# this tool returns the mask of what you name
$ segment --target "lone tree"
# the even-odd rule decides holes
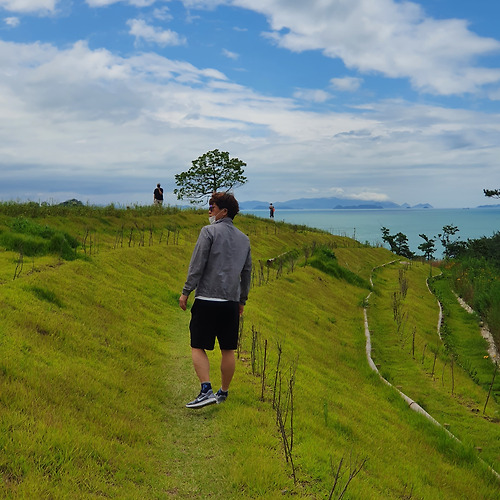
[[[419,235],[423,240],[424,238],[424,243],[418,245],[418,249],[424,252],[425,259],[429,261],[431,261],[436,250],[435,243],[435,239],[427,237],[425,234],[419,234]]]
[[[411,251],[408,244],[408,239],[406,235],[400,232],[395,235],[389,235],[389,229],[383,226],[381,229],[383,235],[382,240],[389,244],[392,252],[404,257],[410,259],[414,257],[414,255]]]
[[[500,189],[488,190],[490,189],[484,189],[483,191],[486,197],[499,198],[500,198]]]
[[[429,274],[432,278],[432,264],[433,256],[436,250],[435,243],[435,239],[429,237],[422,233],[418,235],[423,239],[424,239],[424,243],[418,244],[418,249],[424,252],[425,259],[429,262]]]
[[[192,166],[187,171],[175,175],[175,179],[177,187],[174,192],[179,200],[184,199],[189,199],[191,204],[197,204],[202,203],[213,193],[222,189],[228,191],[242,185],[247,182],[247,178],[243,175],[246,164],[237,158],[230,158],[228,152],[222,152],[216,149],[206,153],[192,161]]]
[[[455,235],[459,230],[457,226],[451,224],[443,226],[443,233],[438,234],[438,238],[439,238],[444,249],[444,256],[448,259],[452,259],[457,257],[466,250],[467,244],[466,242],[457,240],[452,240],[451,237]]]

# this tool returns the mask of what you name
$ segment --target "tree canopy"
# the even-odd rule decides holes
[[[438,236],[444,249],[444,254],[445,258],[450,259],[456,258],[462,254],[467,247],[467,243],[463,241],[457,240],[452,240],[451,237],[455,235],[459,230],[457,226],[451,224],[443,226],[443,233],[439,233]]]
[[[246,163],[236,158],[230,158],[229,153],[215,149],[204,154],[192,161],[192,165],[187,171],[175,175],[175,179],[177,186],[174,192],[179,200],[184,199],[189,199],[192,204],[203,203],[211,194],[220,190],[228,191],[242,185],[247,182],[247,178],[243,174]]]
[[[397,254],[406,258],[413,258],[414,256],[409,247],[408,243],[408,239],[406,235],[400,232],[394,235],[389,235],[389,229],[383,226],[381,229],[383,235],[382,240],[389,244],[391,251]]]
[[[500,189],[494,189],[492,190],[488,189],[484,189],[483,191],[486,197],[500,198]]]
[[[419,234],[419,235],[423,240],[424,238],[424,243],[419,244],[417,248],[423,252],[425,257],[427,261],[428,259],[429,261],[433,259],[433,254],[434,254],[436,250],[435,244],[435,240],[436,239],[427,237],[425,234]]]

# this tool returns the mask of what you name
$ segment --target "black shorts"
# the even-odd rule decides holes
[[[213,350],[215,345],[215,339],[218,338],[220,350],[236,350],[237,348],[239,329],[239,303],[232,301],[213,301],[196,299],[191,309],[190,333],[191,335],[191,347],[200,349]]]

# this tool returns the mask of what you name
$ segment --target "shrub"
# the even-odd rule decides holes
[[[62,233],[55,233],[50,239],[48,246],[48,250],[50,253],[54,253],[61,256],[64,260],[72,260],[76,258],[76,254],[75,251],[76,245],[72,245],[68,240],[66,235]]]
[[[8,224],[12,232],[4,232],[0,233],[0,243],[8,250],[19,252],[27,256],[37,256],[44,255],[48,253],[54,253],[67,260],[71,260],[76,257],[75,250],[78,246],[78,241],[69,234],[55,230],[47,226],[43,226],[30,219],[23,217],[17,217]]]
[[[484,237],[477,239],[468,241],[468,248],[467,255],[476,258],[483,258],[500,268],[500,232],[496,232],[491,238]]]
[[[315,248],[313,255],[308,261],[308,264],[315,268],[320,270],[331,276],[348,282],[353,285],[364,288],[370,288],[369,283],[358,275],[351,271],[339,265],[334,252],[325,246],[320,246]]]
[[[23,234],[8,232],[4,232],[0,234],[0,244],[7,250],[18,252],[28,256],[38,256],[47,254],[47,241],[40,237],[36,236],[28,236]]]

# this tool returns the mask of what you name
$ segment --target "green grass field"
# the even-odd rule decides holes
[[[200,389],[191,365],[188,328],[189,312],[182,312],[177,303],[197,234],[206,221],[206,214],[198,211],[80,208],[76,211],[37,211],[28,206],[22,217],[80,242],[72,256],[58,252],[59,247],[28,255],[16,249],[0,251],[0,498],[76,498],[158,499],[175,498],[329,498],[341,460],[341,472],[333,496],[354,499],[450,499],[465,498],[498,499],[500,482],[487,465],[500,471],[499,404],[491,398],[485,416],[481,415],[488,388],[471,380],[472,359],[454,365],[454,387],[452,393],[449,355],[437,337],[438,308],[436,299],[427,289],[428,266],[395,264],[376,270],[368,310],[375,360],[382,374],[454,433],[460,442],[407,407],[406,403],[370,369],[366,359],[363,314],[372,269],[395,259],[386,249],[366,247],[346,238],[247,216],[238,216],[234,223],[251,238],[254,263],[253,283],[243,322],[242,345],[228,402],[196,411],[183,407]],[[12,206],[0,213],[0,241],[11,241],[20,216]],[[401,289],[402,268],[408,291],[399,308],[407,317],[404,329],[394,321],[393,293]],[[448,323],[449,335],[478,326],[460,320],[458,313]],[[218,351],[211,353],[213,386],[219,387]],[[55,235],[30,228],[23,239],[51,238]],[[284,429],[278,428],[276,407],[284,409]],[[480,349],[474,352],[475,362],[485,361]],[[361,469],[348,485],[348,478],[358,465]],[[289,446],[291,461],[286,460],[284,438]],[[318,257],[317,248],[328,248]],[[272,401],[281,394],[279,406]]]

